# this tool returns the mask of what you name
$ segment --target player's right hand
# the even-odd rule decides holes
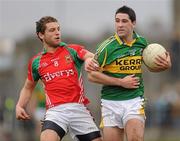
[[[19,120],[29,120],[30,118],[30,116],[25,112],[27,111],[23,110],[25,109],[19,106],[16,106],[16,118]]]
[[[136,77],[133,73],[133,75],[129,75],[125,77],[121,80],[121,85],[122,87],[130,89],[139,88],[140,83],[139,78],[140,77]]]
[[[85,71],[89,72],[92,71],[98,71],[99,69],[99,65],[97,61],[93,58],[87,58],[85,61]]]
[[[154,68],[154,71],[157,72],[163,71],[170,68],[171,66],[171,59],[169,53],[170,52],[166,52],[166,57],[160,56],[159,55],[156,59],[155,57],[155,63],[157,66],[158,67]]]

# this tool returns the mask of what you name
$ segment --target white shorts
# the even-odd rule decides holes
[[[118,101],[106,100],[102,99],[101,101],[102,109],[102,120],[100,126],[102,129],[105,125],[105,127],[115,127],[115,126],[120,128],[124,128],[128,120],[133,119],[135,118],[140,120],[143,122],[145,122],[145,110],[144,108],[145,102],[144,98],[139,97],[129,100]]]
[[[43,108],[37,107],[39,108],[36,108],[34,115],[35,119],[38,121],[44,120],[44,118],[46,110],[47,109]]]
[[[77,138],[74,136],[79,135],[84,135],[93,132],[99,131],[99,130],[95,123],[93,118],[90,113],[87,109],[83,104],[73,103],[67,103],[69,104],[64,104],[57,106],[51,108],[47,110],[45,117],[45,120],[48,120],[53,122],[60,126],[67,134],[68,130],[73,139]]]

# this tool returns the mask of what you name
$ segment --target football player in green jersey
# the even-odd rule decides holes
[[[136,23],[136,15],[133,9],[126,6],[124,6],[116,10],[115,17],[115,26],[116,34],[107,39],[99,45],[94,58],[98,61],[100,67],[100,71],[92,71],[88,70],[88,77],[90,81],[97,83],[103,84],[101,94],[102,118],[101,125],[100,125],[103,129],[103,137],[104,141],[123,141],[125,133],[128,141],[144,141],[145,112],[144,105],[144,87],[143,83],[141,66],[142,64],[142,51],[147,45],[146,39],[137,34],[134,30]],[[165,70],[171,67],[171,63],[169,54],[170,53],[166,52],[166,58],[159,56],[156,59],[157,68],[149,71],[157,72]]]

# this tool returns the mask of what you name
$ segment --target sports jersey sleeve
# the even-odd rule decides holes
[[[141,37],[140,36],[140,41],[144,46],[145,49],[149,43],[148,42],[145,38]]]
[[[105,42],[107,41],[102,42],[98,47],[97,47],[95,55],[96,53],[97,57],[96,58],[101,68],[102,67],[106,64],[105,63],[107,58],[107,52],[108,54],[107,50],[106,46],[107,48],[107,44]]]
[[[40,59],[40,57],[36,57],[38,58],[33,58],[29,61],[28,66],[28,79],[32,81],[38,81],[40,77],[39,73],[38,72],[39,65]]]
[[[103,66],[107,57],[107,50],[105,49],[100,52],[98,54],[97,60],[100,66]]]
[[[84,46],[77,45],[73,44],[70,44],[69,47],[74,49],[76,51],[77,55],[77,57],[81,60],[83,60],[83,58],[87,52],[87,51],[84,47]]]

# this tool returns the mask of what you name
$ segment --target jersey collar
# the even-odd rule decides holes
[[[62,47],[67,46],[67,44],[63,42],[60,42],[58,47]],[[47,53],[47,49],[43,48],[42,54],[46,54]]]
[[[132,46],[135,41],[136,43],[137,38],[138,40],[139,35],[134,31],[133,32],[133,38],[134,40],[130,43],[128,43],[124,41],[119,37],[117,33],[115,33],[115,36],[114,34],[116,41],[117,39],[117,41],[120,45],[124,44],[123,45],[131,46],[130,47]]]

